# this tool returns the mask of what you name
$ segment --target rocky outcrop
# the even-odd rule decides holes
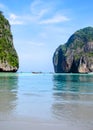
[[[0,12],[0,72],[15,72],[17,71],[19,67],[19,63],[18,56],[13,44],[13,37],[11,31],[10,25],[7,19],[3,16],[2,12]]]
[[[87,27],[83,29],[81,29],[79,30],[72,35],[64,45],[60,45],[56,50],[53,57],[53,61],[54,69],[56,73],[86,73],[93,72],[93,28],[91,27]]]

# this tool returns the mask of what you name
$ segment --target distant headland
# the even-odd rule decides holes
[[[56,73],[88,73],[93,72],[93,27],[88,27],[81,29],[75,32],[68,40],[65,44],[59,46],[56,50],[53,56],[53,61],[54,69]]]

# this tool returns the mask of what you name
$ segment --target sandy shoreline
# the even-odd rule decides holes
[[[63,123],[63,125],[60,123],[55,121],[47,120],[43,119],[45,120],[40,119],[28,118],[22,117],[24,118],[20,117],[22,118],[17,117],[19,118],[10,118],[9,120],[9,118],[5,120],[5,119],[0,121],[0,130],[63,130],[61,129],[66,127]]]
[[[37,120],[33,119],[28,119],[22,118],[24,119],[19,119],[1,120],[0,123],[0,130],[87,130],[87,129],[83,127],[83,129],[81,126],[73,125],[68,122],[62,121],[58,121],[46,120],[42,120],[38,119],[40,120],[35,119]]]
[[[19,122],[15,121],[17,122],[13,121],[9,122],[11,121],[1,121],[0,124],[0,129],[3,130],[65,130],[63,129],[68,130],[68,129],[71,130],[82,130],[82,127],[81,129],[77,128],[71,128],[67,125],[63,124],[59,124],[49,123],[43,123],[45,122],[41,123],[37,123],[23,122],[24,121]]]
[[[35,123],[21,122],[16,122],[10,121],[12,122],[7,121],[5,122],[0,122],[0,129],[3,130],[63,130],[61,129],[65,127],[62,127],[62,126],[58,124],[54,124],[42,123]]]

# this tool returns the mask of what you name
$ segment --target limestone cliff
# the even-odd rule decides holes
[[[93,72],[93,27],[87,27],[83,29],[81,29],[77,31],[68,39],[67,43],[63,44],[65,45],[60,45],[56,50],[53,56],[53,61],[54,69],[56,73],[84,73]]]
[[[11,32],[10,25],[8,21],[3,15],[1,11],[0,12],[0,72],[15,72],[17,71],[19,67],[19,63],[18,56],[13,44],[13,37]]]

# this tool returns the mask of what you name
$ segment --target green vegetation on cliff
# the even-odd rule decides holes
[[[0,64],[5,63],[5,65],[7,61],[7,63],[6,67],[10,68],[10,69],[10,70],[7,71],[10,71],[17,71],[17,70],[19,67],[18,55],[17,54],[13,44],[13,37],[11,32],[10,25],[8,21],[3,15],[1,11],[0,12]],[[2,72],[3,70],[1,67],[0,65],[0,70],[2,69]],[[12,70],[11,69],[11,67],[12,69]],[[14,70],[13,69],[14,68]]]
[[[75,51],[79,50],[80,52],[81,48],[85,47],[87,43],[89,43],[93,42],[93,27],[87,27],[83,29],[81,29],[79,30],[74,33],[68,40],[66,44],[62,45],[61,46],[63,52],[65,53],[68,48],[71,49],[73,50],[71,51]],[[87,55],[93,56],[93,53],[87,52],[86,55],[89,54]]]
[[[93,72],[93,27],[87,27],[82,29],[81,29],[77,31],[73,34],[71,36],[68,40],[64,45],[60,45],[56,50],[53,57],[53,61],[55,72],[75,72],[73,73],[80,72]],[[56,63],[55,65],[55,61],[58,61]],[[57,60],[56,59],[57,56]]]
[[[71,46],[69,45],[74,44],[74,46],[78,44],[78,47],[82,47],[85,43],[93,41],[93,27],[87,27],[83,29],[81,29],[77,31],[69,38],[67,43],[66,44],[67,46]]]

